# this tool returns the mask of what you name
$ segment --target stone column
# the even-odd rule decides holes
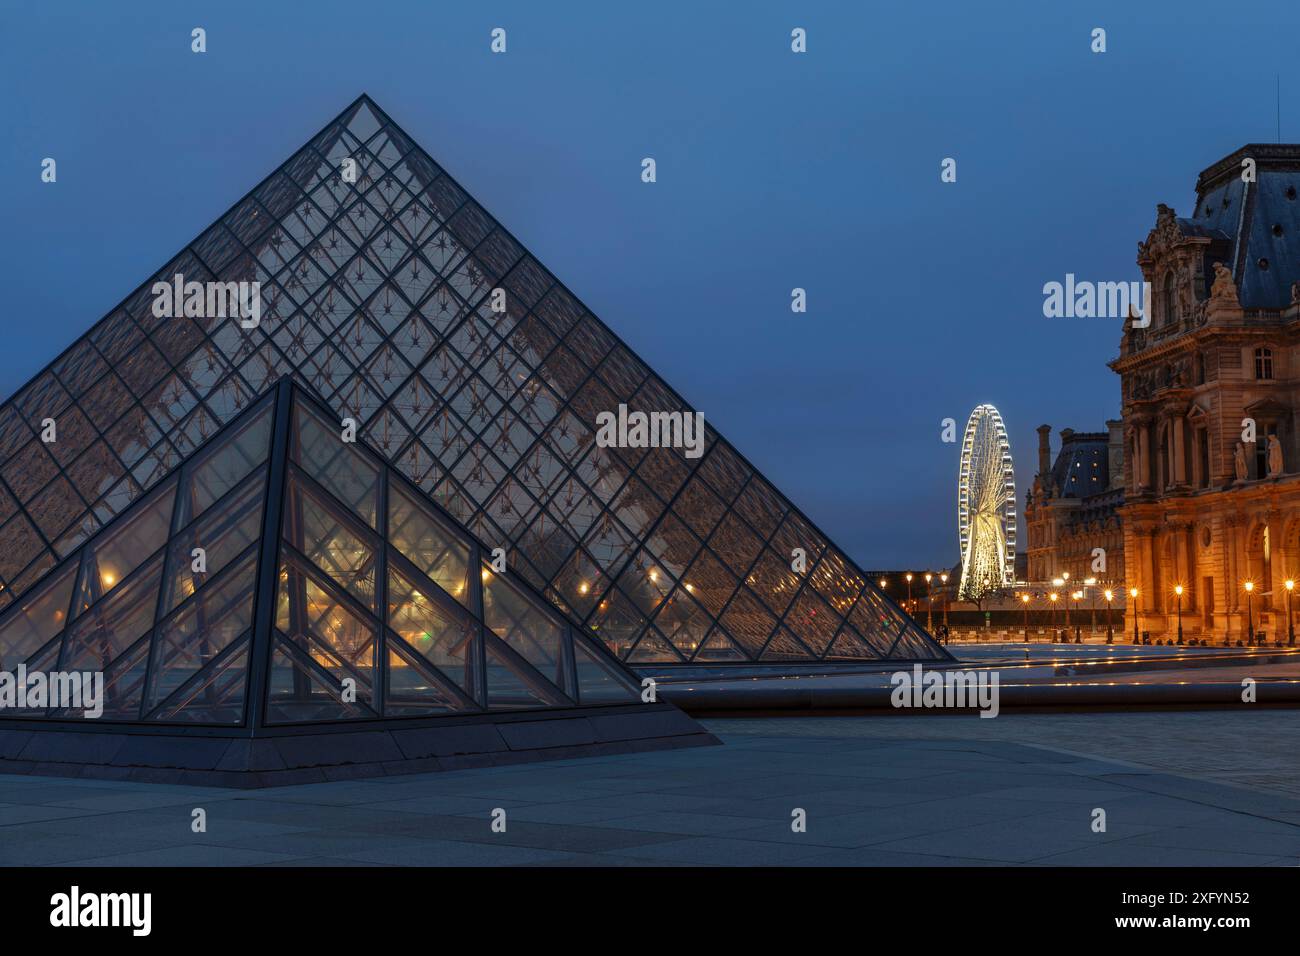
[[[1151,486],[1150,450],[1150,422],[1144,421],[1138,423],[1138,492],[1150,490]]]

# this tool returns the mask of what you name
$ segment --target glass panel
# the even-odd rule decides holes
[[[744,576],[762,549],[762,544],[754,534],[734,512],[729,512],[718,526],[709,542],[710,546],[716,555],[721,558],[737,576]]]
[[[75,613],[79,613],[112,590],[144,560],[161,548],[167,539],[175,496],[175,483],[170,483],[132,515],[124,518],[122,523],[109,529],[84,550],[81,576]]]
[[[162,560],[160,555],[154,559],[129,582],[116,589],[105,599],[98,602],[71,624],[65,636],[60,662],[61,670],[104,670],[136,641],[148,633],[153,624],[161,572]]]
[[[183,526],[205,511],[209,506],[232,489],[251,472],[266,461],[269,455],[273,407],[268,401],[249,421],[228,437],[223,437],[219,444],[208,450],[186,471],[184,487],[180,497],[178,525]]]
[[[655,619],[655,627],[674,644],[683,655],[689,659],[702,643],[712,624],[711,618],[682,588],[678,589],[661,607]]]
[[[760,656],[760,660],[766,661],[781,660],[815,660],[816,656],[786,629],[782,627],[770,640]]]
[[[784,561],[770,549],[766,549],[752,569],[745,581],[758,597],[778,616],[783,614],[800,588],[800,577],[791,569],[789,560]]]
[[[580,638],[575,638],[573,642],[577,675],[579,702],[583,704],[593,704],[635,702],[639,701],[639,691],[623,673]]]
[[[486,675],[488,707],[493,710],[522,709],[564,705],[569,702],[545,680],[515,659],[493,637],[486,642]]]
[[[192,679],[190,683],[152,715],[152,719],[163,721],[184,721],[209,724],[239,724],[243,722],[245,689],[247,679],[248,639],[244,638],[238,647],[210,665]]]
[[[146,701],[146,711],[157,706],[252,626],[252,610],[256,579],[257,560],[254,554],[198,592],[196,597],[170,619],[161,624],[155,634],[152,669]]]
[[[806,587],[786,616],[786,623],[805,645],[818,655],[824,653],[840,626],[840,619],[825,602]]]
[[[268,678],[268,700],[267,721],[273,723],[328,721],[353,719],[375,715],[367,707],[346,699],[345,688],[332,672],[321,670],[310,657],[277,634],[273,647]]]
[[[390,482],[388,537],[391,544],[395,547],[432,581],[468,608],[470,598],[468,576],[470,548],[405,493],[396,482]]]
[[[733,642],[720,630],[715,630],[706,640],[694,657],[693,663],[702,663],[741,662],[747,660],[745,654],[737,648]]]
[[[20,663],[25,661],[61,631],[65,624],[74,581],[76,576],[76,563],[69,563],[62,568],[48,584],[7,612],[0,626],[0,669],[10,672]]]
[[[355,693],[354,703],[368,708],[372,699],[376,661],[375,631],[373,627],[311,573],[294,562],[288,561],[282,566],[280,595],[277,603],[276,626],[301,653],[307,655],[337,683],[351,677]]]
[[[846,660],[879,659],[884,656],[859,636],[847,623],[841,630],[832,643],[825,656],[827,660],[841,659]]]
[[[474,709],[473,704],[454,692],[449,682],[434,669],[423,663],[419,655],[412,652],[400,641],[393,639],[388,642],[384,706],[384,716],[414,716]]]
[[[104,667],[104,685],[100,720],[138,720],[148,658],[148,641],[141,640],[120,656],[109,666]],[[83,710],[66,708],[61,710],[52,710],[49,716],[60,718],[79,718],[83,716]],[[100,669],[87,661],[80,665],[70,664],[65,660],[60,670],[89,670]]]
[[[499,637],[542,674],[559,687],[571,690],[565,672],[563,654],[564,628],[546,611],[529,599],[513,585],[484,566],[482,571],[483,587],[484,621],[488,628]]]
[[[616,587],[601,601],[587,623],[588,630],[605,643],[610,652],[621,658],[625,656],[640,635],[646,623],[646,619]]]
[[[168,612],[215,575],[258,539],[261,530],[265,483],[265,472],[263,468],[250,477],[243,487],[226,501],[221,508],[213,510],[174,537],[168,547],[167,569],[164,580],[163,614]],[[206,572],[194,571],[195,562],[194,549],[203,548]]]
[[[291,444],[292,458],[333,495],[351,508],[371,527],[375,527],[379,482],[379,472],[357,449],[348,447],[342,440],[341,425],[326,423],[298,400],[295,405]]]
[[[670,642],[653,630],[649,628],[627,658],[628,664],[657,663],[683,663],[681,659]]]
[[[476,697],[474,646],[480,626],[467,614],[456,612],[442,602],[421,592],[417,586],[391,567],[389,577],[389,624],[406,643],[451,679],[470,696]]]
[[[747,651],[751,658],[756,658],[775,628],[777,622],[755,597],[742,587],[732,600],[721,618],[721,622],[731,637]]]
[[[321,570],[346,589],[373,611],[375,606],[376,550],[354,528],[342,508],[316,494],[295,476],[291,475],[288,486],[284,524],[284,538]]]

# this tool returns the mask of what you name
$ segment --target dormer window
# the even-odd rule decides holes
[[[1273,380],[1273,355],[1271,349],[1266,347],[1255,348],[1254,356],[1255,366],[1255,379],[1260,380]]]

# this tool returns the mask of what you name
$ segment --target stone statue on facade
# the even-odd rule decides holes
[[[1222,304],[1235,308],[1240,308],[1240,302],[1237,288],[1233,279],[1231,270],[1222,262],[1215,262],[1214,267],[1215,277],[1212,285],[1210,300],[1212,304]]]
[[[1282,475],[1284,470],[1283,454],[1280,442],[1276,435],[1268,436],[1267,454],[1268,476],[1273,477]]]
[[[1246,481],[1248,476],[1247,461],[1243,442],[1238,441],[1236,444],[1234,455],[1234,463],[1236,480],[1240,482]]]

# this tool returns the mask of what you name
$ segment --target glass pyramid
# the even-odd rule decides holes
[[[0,670],[104,672],[104,720],[164,724],[263,726],[400,717],[454,715],[641,702],[636,679],[591,638],[569,625],[551,604],[509,573],[494,574],[470,535],[372,451],[344,440],[330,413],[286,379],[222,429],[191,457],[66,558],[0,616]],[[60,719],[82,716],[54,708],[0,711],[4,717]]]
[[[336,413],[358,422],[358,437],[410,482],[411,514],[433,501],[469,529],[481,549],[505,548],[510,568],[632,667],[948,659],[948,654],[878,590],[847,557],[717,433],[707,428],[704,456],[687,459],[680,449],[602,448],[595,443],[595,417],[624,403],[636,411],[689,411],[689,407],[368,98],[364,95],[8,401],[0,413],[0,606],[31,602],[64,586],[93,589],[95,582],[66,584],[68,560],[123,511],[148,501],[161,527],[172,470],[283,375],[294,375]],[[365,498],[362,475],[337,488],[303,463],[289,497],[301,514],[279,598],[271,689],[302,694],[345,671],[370,690],[354,707],[417,706],[410,692],[376,687],[376,674],[394,665],[421,688],[427,655],[412,642],[422,622],[443,624],[415,595],[414,573],[436,581],[460,565],[395,562],[386,579],[369,563],[316,566],[312,549],[337,526],[363,552],[374,545],[381,502]],[[552,686],[488,690],[488,699],[545,702],[555,690],[553,643],[516,651],[505,638],[459,669],[446,656],[471,653],[454,639],[431,638],[427,650],[457,677],[421,692],[450,706],[482,694],[481,680],[516,654],[545,671]],[[258,328],[227,319],[153,317],[151,287],[178,274],[188,281],[259,281],[263,306]],[[247,665],[237,615],[197,659],[178,649],[161,685],[138,688],[142,701],[171,710],[189,669],[219,662],[232,672]],[[368,628],[382,611],[405,642],[383,659]],[[231,603],[251,571],[237,561],[224,570]],[[305,606],[328,596],[337,606],[326,622],[303,617]],[[183,589],[164,559],[138,571]],[[295,697],[270,705],[274,714],[306,713],[310,708]],[[38,432],[47,417],[58,420],[58,444],[43,445]],[[218,700],[234,679],[204,688],[205,700]],[[805,572],[791,570],[796,547],[808,556]],[[503,615],[512,602],[503,596],[484,605]],[[174,622],[176,648],[194,623]],[[350,506],[341,518],[326,507],[325,498]],[[335,647],[317,629],[342,628]]]

